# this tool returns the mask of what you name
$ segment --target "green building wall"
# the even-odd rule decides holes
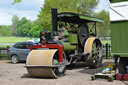
[[[112,56],[117,55],[119,55],[121,57],[128,57],[128,21],[119,21],[121,22],[117,21],[119,22],[111,22],[111,34],[112,42],[111,40],[112,50],[112,54],[111,52]]]

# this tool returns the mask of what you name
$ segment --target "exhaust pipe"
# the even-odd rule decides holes
[[[57,9],[56,8],[52,8],[52,21],[53,33],[53,37],[58,35],[57,30]]]

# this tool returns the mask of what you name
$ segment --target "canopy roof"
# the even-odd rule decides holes
[[[85,15],[79,14],[68,12],[61,12],[63,13],[58,13],[58,20],[60,20],[64,22],[73,23],[82,23],[95,22],[102,22],[103,24],[104,20],[97,18]]]

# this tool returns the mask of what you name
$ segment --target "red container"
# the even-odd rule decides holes
[[[116,80],[128,80],[128,74],[116,74]]]

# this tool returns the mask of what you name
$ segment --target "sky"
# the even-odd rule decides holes
[[[0,25],[11,25],[12,23],[12,18],[15,14],[16,15],[21,18],[24,17],[25,17],[30,20],[33,21],[37,19],[37,14],[39,14],[40,8],[41,7],[43,6],[44,2],[44,0],[22,0],[22,2],[17,4],[13,5],[12,4],[14,0],[0,0]],[[95,9],[99,11],[100,10],[104,9],[108,11],[109,10],[108,6],[109,8],[109,3],[108,5],[109,1],[107,0],[100,0],[100,2],[97,8]]]

